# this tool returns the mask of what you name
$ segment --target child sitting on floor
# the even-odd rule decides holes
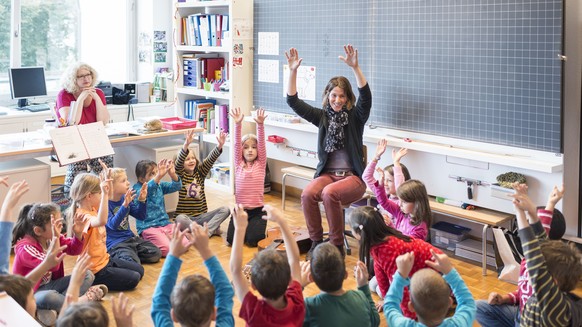
[[[303,326],[378,326],[380,319],[370,292],[368,284],[368,272],[364,263],[359,261],[354,269],[358,290],[343,290],[343,281],[348,277],[344,259],[338,249],[330,243],[323,243],[316,247],[311,256],[309,281],[314,281],[322,293],[305,299],[306,314]]]

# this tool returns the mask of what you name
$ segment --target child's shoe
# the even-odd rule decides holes
[[[53,326],[56,324],[57,316],[57,312],[54,310],[37,310],[37,320],[44,326]]]
[[[96,285],[89,287],[89,288],[85,294],[86,296],[89,301],[101,301],[103,298],[108,292],[108,288],[107,286],[103,284],[98,284],[100,285]]]

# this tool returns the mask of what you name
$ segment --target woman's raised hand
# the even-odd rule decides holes
[[[343,56],[339,56],[340,61],[341,60],[349,66],[353,68],[357,67],[358,65],[358,50],[353,47],[353,46],[349,44],[344,46],[345,57]]]
[[[285,56],[286,56],[288,64],[290,70],[297,70],[301,64],[303,58],[299,58],[297,49],[295,48],[291,48],[290,47],[289,52],[285,52]]]

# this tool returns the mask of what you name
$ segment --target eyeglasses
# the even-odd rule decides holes
[[[77,79],[83,79],[87,77],[92,77],[92,73],[88,73],[88,74],[77,76]]]

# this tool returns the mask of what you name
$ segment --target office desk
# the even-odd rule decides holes
[[[18,159],[25,159],[51,155],[53,148],[48,134],[41,131],[18,133],[0,135],[0,161],[10,161]],[[112,123],[107,125],[108,134],[125,132],[139,134],[134,136],[120,137],[111,138],[110,141],[114,148],[124,146],[139,144],[143,144],[149,140],[155,140],[171,138],[184,138],[184,132],[188,130],[192,130],[198,133],[198,140],[201,141],[203,128],[196,128],[176,130],[169,130],[165,132],[146,134],[140,134],[137,130],[143,123],[134,121],[128,122]]]

